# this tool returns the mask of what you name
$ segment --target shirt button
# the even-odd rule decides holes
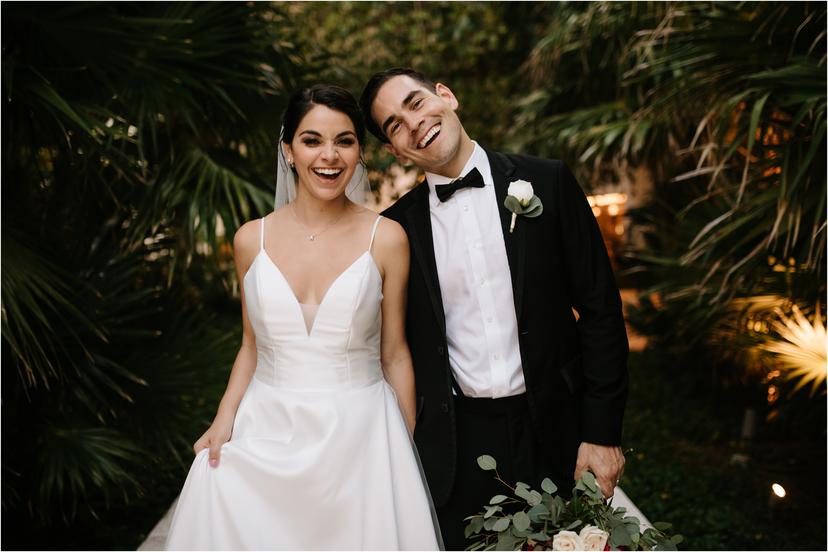
[[[494,354],[493,356],[494,360],[499,360],[500,356],[498,354]]]
[[[466,213],[469,209],[470,208],[466,205],[463,206],[463,211],[466,211]]]
[[[493,319],[492,317],[488,317],[487,320],[488,323],[492,323]]]
[[[481,286],[485,284],[485,278],[481,278],[479,281],[479,282]]]

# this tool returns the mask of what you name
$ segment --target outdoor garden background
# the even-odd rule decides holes
[[[240,340],[238,283],[232,267],[232,235],[239,225],[272,209],[278,119],[289,93],[303,84],[329,80],[358,93],[371,72],[395,65],[411,65],[447,84],[461,100],[460,115],[472,137],[488,147],[566,160],[589,195],[613,256],[633,341],[624,443],[628,464],[620,485],[650,519],[672,522],[686,549],[826,549],[826,3],[780,3],[59,3],[3,2],[2,15],[2,548],[135,549],[177,496],[192,458],[191,445],[211,422]],[[397,166],[372,138],[365,149],[380,207],[418,180],[417,171]]]

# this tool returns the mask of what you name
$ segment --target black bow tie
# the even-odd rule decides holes
[[[455,180],[448,184],[442,185],[435,185],[435,190],[439,200],[443,202],[447,201],[457,190],[467,187],[475,187],[480,188],[484,187],[484,183],[483,178],[477,168],[473,168],[468,174],[461,178]]]

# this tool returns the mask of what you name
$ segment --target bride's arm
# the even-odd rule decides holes
[[[211,426],[193,446],[195,453],[206,448],[210,448],[209,463],[213,468],[218,465],[221,445],[230,440],[233,424],[238,407],[255,370],[257,359],[255,336],[247,315],[244,292],[243,279],[258,251],[259,220],[246,223],[237,232],[234,239],[234,258],[241,295],[243,333],[241,345],[233,364],[227,387],[219,405],[217,413]]]
[[[413,434],[415,422],[415,385],[412,361],[405,334],[405,316],[409,266],[409,247],[406,233],[399,224],[386,218],[380,221],[374,244],[374,258],[377,259],[383,275],[383,285],[381,351],[382,366],[386,379],[396,393],[401,409],[409,430]]]

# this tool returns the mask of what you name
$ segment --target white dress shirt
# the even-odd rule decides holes
[[[525,393],[510,272],[501,225],[491,169],[485,151],[475,142],[474,151],[461,172],[461,178],[476,167],[484,179],[484,188],[461,188],[444,203],[436,195],[435,186],[450,183],[453,179],[426,172],[430,194],[429,199],[435,258],[445,314],[449,361],[459,387],[465,396],[497,398]]]

